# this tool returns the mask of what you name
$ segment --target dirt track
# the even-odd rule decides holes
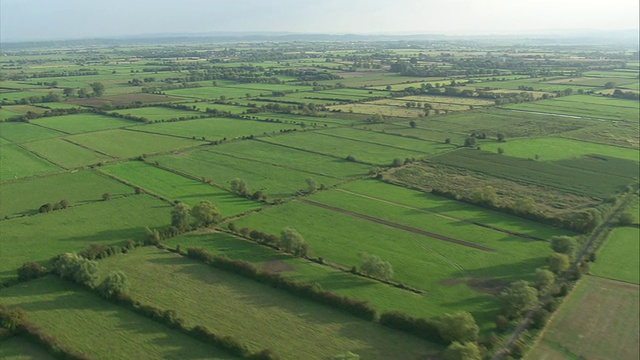
[[[399,224],[354,212],[339,208],[327,205],[304,199],[300,199],[298,201],[311,205],[326,209],[345,214],[358,218],[370,221],[387,226],[399,229],[413,233],[430,237],[435,239],[453,243],[487,252],[495,252],[495,250],[490,248],[441,235]]]

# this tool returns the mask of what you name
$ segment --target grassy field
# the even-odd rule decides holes
[[[17,216],[24,214],[36,214],[40,206],[47,203],[55,203],[65,199],[69,202],[69,206],[86,204],[101,199],[102,194],[107,192],[115,197],[133,193],[133,189],[89,170],[85,170],[72,173],[68,172],[42,177],[38,177],[18,182],[13,182],[0,186],[0,218]]]
[[[488,175],[500,177],[536,185],[553,187],[565,191],[589,196],[606,197],[624,190],[633,180],[627,177],[620,176],[610,172],[596,172],[568,166],[558,162],[543,162],[511,157],[483,151],[463,149],[432,158],[434,162],[480,172]]]
[[[184,121],[149,125],[138,129],[155,133],[180,136],[190,138],[212,140],[232,139],[244,136],[268,134],[277,133],[283,130],[295,129],[300,130],[300,125],[277,123],[273,122],[220,118],[209,118]]]
[[[199,201],[206,200],[215,205],[224,217],[241,213],[261,206],[261,204],[221,189],[156,167],[140,161],[132,161],[103,167],[100,170],[138,186],[145,190],[174,201],[180,200],[190,206],[196,205]]]
[[[43,174],[54,172],[61,169],[53,164],[40,158],[16,145],[4,143],[0,145],[1,150],[0,157],[0,181],[2,182],[14,179]]]
[[[112,158],[98,153],[82,147],[67,141],[62,138],[53,138],[25,143],[23,146],[33,152],[66,169],[70,169],[87,165],[93,165]]]
[[[60,343],[77,351],[86,354],[92,358],[109,359],[135,358],[140,359],[162,358],[169,359],[228,359],[232,358],[214,347],[195,340],[177,331],[170,329],[151,320],[124,309],[102,299],[80,288],[74,284],[50,276],[0,290],[0,296],[4,304],[10,307],[18,306],[26,311],[28,320],[42,327],[46,333],[55,336]],[[6,350],[0,350],[1,355]]]
[[[216,109],[220,111],[224,111],[229,112],[232,114],[241,114],[245,112],[248,108],[243,106],[239,106],[222,104],[211,103],[205,102],[195,102],[191,103],[180,103],[183,105],[195,107],[195,109],[204,113],[208,108],[212,109]]]
[[[333,185],[339,183],[340,179],[294,169],[246,159],[219,154],[204,150],[198,150],[184,153],[152,157],[152,161],[158,161],[160,165],[175,169],[191,175],[210,180],[214,183],[229,189],[231,180],[239,178],[247,182],[250,193],[260,190],[271,199],[292,197],[299,191],[307,188],[306,179],[312,177],[318,184]]]
[[[175,309],[178,316],[184,318],[188,325],[205,325],[218,332],[235,336],[255,350],[269,347],[285,358],[297,358],[304,352],[306,358],[323,358],[348,351],[356,353],[367,359],[412,358],[434,353],[438,348],[420,339],[388,329],[343,313],[328,307],[298,298],[273,288],[239,276],[214,269],[203,264],[154,248],[144,248],[133,251],[126,255],[108,258],[100,263],[104,272],[117,269],[126,272],[131,285],[130,292],[134,299],[165,309]],[[185,292],[191,296],[184,297]]]
[[[608,123],[600,123],[580,129],[560,134],[558,136],[589,142],[593,142],[603,144],[638,149],[640,146],[640,128],[639,124],[633,124],[628,122]]]
[[[12,142],[20,143],[56,137],[64,135],[64,133],[34,125],[21,122],[0,122],[0,137],[1,137]]]
[[[598,250],[597,261],[591,266],[591,273],[596,276],[639,284],[640,282],[640,274],[638,270],[640,267],[640,230],[638,227],[620,227],[613,230],[602,247]]]
[[[243,158],[281,166],[307,172],[320,174],[327,177],[348,178],[356,177],[366,175],[370,169],[369,166],[308,152],[259,141],[244,141],[240,142],[235,142],[208,149],[208,151],[225,154],[230,156]]]
[[[145,227],[155,228],[167,226],[170,222],[170,206],[161,201],[146,195],[138,195],[106,201],[95,201],[82,206],[77,206],[44,214],[2,221],[3,240],[0,244],[0,279],[15,276],[15,270],[25,262],[32,261],[45,263],[53,256],[65,252],[82,250],[85,246],[92,243],[113,244],[123,244],[128,240],[139,241],[144,239]]]
[[[537,154],[540,161],[548,161],[573,158],[591,154],[608,156],[640,162],[640,153],[635,149],[605,145],[556,137],[545,137],[543,138],[517,139],[501,143],[495,142],[482,142],[480,145],[482,149],[491,152],[497,152],[498,147],[504,149],[504,155],[528,159],[534,158]]]
[[[131,109],[127,109],[114,111],[114,113],[125,115],[129,115],[142,118],[145,118],[151,121],[165,120],[169,120],[173,118],[200,116],[201,114],[197,112],[161,107],[142,107],[144,108]],[[122,121],[130,122],[126,120]]]
[[[117,128],[139,124],[129,120],[113,117],[95,114],[74,114],[76,115],[71,115],[52,117],[48,117],[32,120],[32,123],[57,130],[66,133],[73,134]]]
[[[251,97],[263,94],[266,95],[271,94],[271,91],[263,90],[243,89],[224,87],[200,87],[196,88],[192,88],[164,91],[168,95],[200,99],[219,99],[222,95],[228,99],[245,98],[247,93]]]
[[[637,359],[640,355],[638,345],[638,332],[640,311],[638,307],[639,295],[638,285],[624,283],[590,276],[586,276],[582,279],[557,311],[554,317],[547,327],[542,338],[525,358],[529,360],[544,359],[574,359],[580,356],[596,360],[623,359]]]
[[[35,345],[20,337],[15,336],[0,341],[0,358],[6,360],[51,360],[56,359],[50,355],[37,345]]]
[[[315,133],[304,133],[286,136],[281,136],[265,138],[261,140],[271,143],[278,144],[331,156],[343,159],[349,156],[353,156],[358,161],[371,164],[380,165],[389,165],[397,158],[403,159],[412,157],[419,158],[425,156],[429,153],[436,153],[442,151],[442,147],[447,145],[437,144],[430,145],[425,142],[424,151],[394,147],[362,141],[336,137],[314,132]],[[404,141],[403,137],[398,140]]]
[[[116,129],[90,133],[73,135],[66,138],[72,142],[80,144],[94,150],[100,151],[115,157],[128,158],[139,156],[143,154],[149,154],[200,145],[202,141],[197,141],[161,135],[145,133],[137,131],[132,131]]]
[[[577,96],[564,97],[555,99],[543,100],[530,103],[515,104],[507,106],[506,108],[519,110],[584,117],[588,119],[592,118],[625,121],[632,122],[638,122],[638,103],[631,100],[598,97],[586,95],[575,95]]]

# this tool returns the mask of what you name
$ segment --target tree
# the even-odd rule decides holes
[[[478,360],[482,359],[480,351],[475,343],[467,342],[469,343],[462,343],[455,341],[447,347],[444,353],[443,360]]]
[[[416,128],[417,126],[417,125],[416,121],[411,120],[409,123],[410,127],[412,128]]]
[[[124,272],[120,271],[114,271],[109,273],[105,279],[103,280],[98,289],[103,296],[107,298],[110,298],[126,292],[129,287],[128,280]]]
[[[26,262],[17,270],[18,280],[21,281],[26,281],[38,278],[43,276],[48,273],[48,270],[41,265],[37,263],[31,262]]]
[[[392,266],[389,262],[381,260],[378,256],[366,254],[363,254],[363,262],[360,268],[360,272],[364,274],[372,277],[379,278],[385,280],[389,280],[393,275],[393,270]]]
[[[504,154],[505,151],[504,148],[500,147],[497,148],[497,153],[501,155]]]
[[[553,236],[551,239],[550,245],[553,250],[558,253],[568,255],[566,256],[573,257],[577,249],[578,245],[575,239],[571,237],[567,236]]]
[[[634,214],[630,211],[626,211],[622,213],[621,213],[619,217],[618,218],[618,224],[624,226],[632,225],[634,223],[635,219],[635,218]]]
[[[102,200],[104,201],[108,201],[112,198],[111,197],[110,193],[103,193],[102,196]]]
[[[69,203],[68,200],[64,199],[62,201],[61,199],[59,203],[58,203],[60,208],[65,209],[69,207]]]
[[[538,290],[540,295],[544,295],[548,293],[552,289],[555,282],[555,277],[554,273],[548,270],[544,269],[536,269],[535,276],[535,286]]]
[[[248,193],[248,187],[246,181],[242,179],[238,178],[231,180],[230,184],[231,186],[231,190],[245,197]]]
[[[604,88],[607,89],[612,89],[616,87],[616,83],[615,82],[609,81],[604,84]]]
[[[474,190],[471,195],[472,199],[475,203],[488,205],[492,206],[496,205],[498,201],[498,197],[496,191],[491,185],[487,185],[486,187],[480,188]]]
[[[50,212],[53,208],[53,205],[50,203],[48,203],[43,205],[39,208],[39,212],[42,213]]]
[[[316,192],[318,187],[317,184],[313,178],[309,177],[307,179],[306,177],[307,188],[307,192],[310,193],[314,193]]]
[[[189,206],[185,204],[180,202],[180,203],[175,204],[171,212],[171,225],[175,227],[181,231],[185,231],[190,228],[190,224],[191,210]]]
[[[191,211],[191,215],[194,219],[197,227],[207,227],[211,225],[220,222],[221,218],[221,215],[217,208],[208,201],[203,200],[193,207]]]
[[[554,253],[548,257],[547,262],[548,260],[549,269],[554,273],[558,275],[563,273],[569,269],[570,263],[569,257],[567,255],[559,253]]]
[[[513,203],[512,208],[516,213],[525,214],[532,214],[536,213],[536,208],[534,199],[530,196],[525,196],[520,198]]]
[[[528,282],[524,281],[518,281],[513,283],[499,294],[499,298],[501,302],[502,313],[509,317],[516,317],[522,312],[531,308],[537,304],[537,295],[538,291],[534,288],[530,286]]]
[[[281,231],[280,243],[280,247],[284,249],[287,252],[293,254],[297,256],[306,256],[307,249],[303,236],[294,229],[287,227]]]
[[[78,97],[83,98],[88,97],[90,92],[89,91],[87,88],[82,88],[78,90]]]
[[[504,142],[505,140],[505,135],[502,133],[497,133],[497,141],[500,142]]]
[[[466,137],[464,141],[464,146],[467,147],[472,147],[476,145],[476,138],[472,136],[468,136],[470,137]]]
[[[94,96],[99,97],[103,95],[105,90],[105,86],[102,83],[98,82],[93,82],[95,83],[91,83],[90,86],[91,87],[94,94]]]
[[[404,165],[404,161],[400,158],[395,158],[392,163],[392,167],[399,167],[403,165]]]
[[[63,90],[63,94],[67,97],[75,95],[76,91],[76,89],[72,88],[64,88]]]
[[[461,311],[453,314],[445,314],[441,321],[439,328],[439,332],[442,338],[451,342],[457,341],[462,343],[467,342],[474,342],[478,340],[479,332],[479,328],[475,320],[471,314],[465,311]]]
[[[75,282],[92,287],[98,276],[98,263],[95,261],[86,259],[75,253],[66,253],[57,256],[52,259],[53,271],[62,278],[72,278]]]

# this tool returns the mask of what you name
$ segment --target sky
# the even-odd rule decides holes
[[[279,32],[345,34],[436,34],[455,35],[534,34],[542,31],[638,29],[640,8],[638,0],[377,0],[106,0],[0,0],[0,42],[95,38],[159,34],[194,34],[218,32]]]

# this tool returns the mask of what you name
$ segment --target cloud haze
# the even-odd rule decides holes
[[[262,31],[311,33],[403,34],[518,34],[549,30],[585,29],[604,30],[638,29],[639,0],[582,1],[578,0],[326,0],[319,1],[293,0],[186,0],[179,1],[131,0],[90,1],[84,0],[1,0],[0,5],[0,41],[13,41],[67,39],[167,33],[254,32]]]

